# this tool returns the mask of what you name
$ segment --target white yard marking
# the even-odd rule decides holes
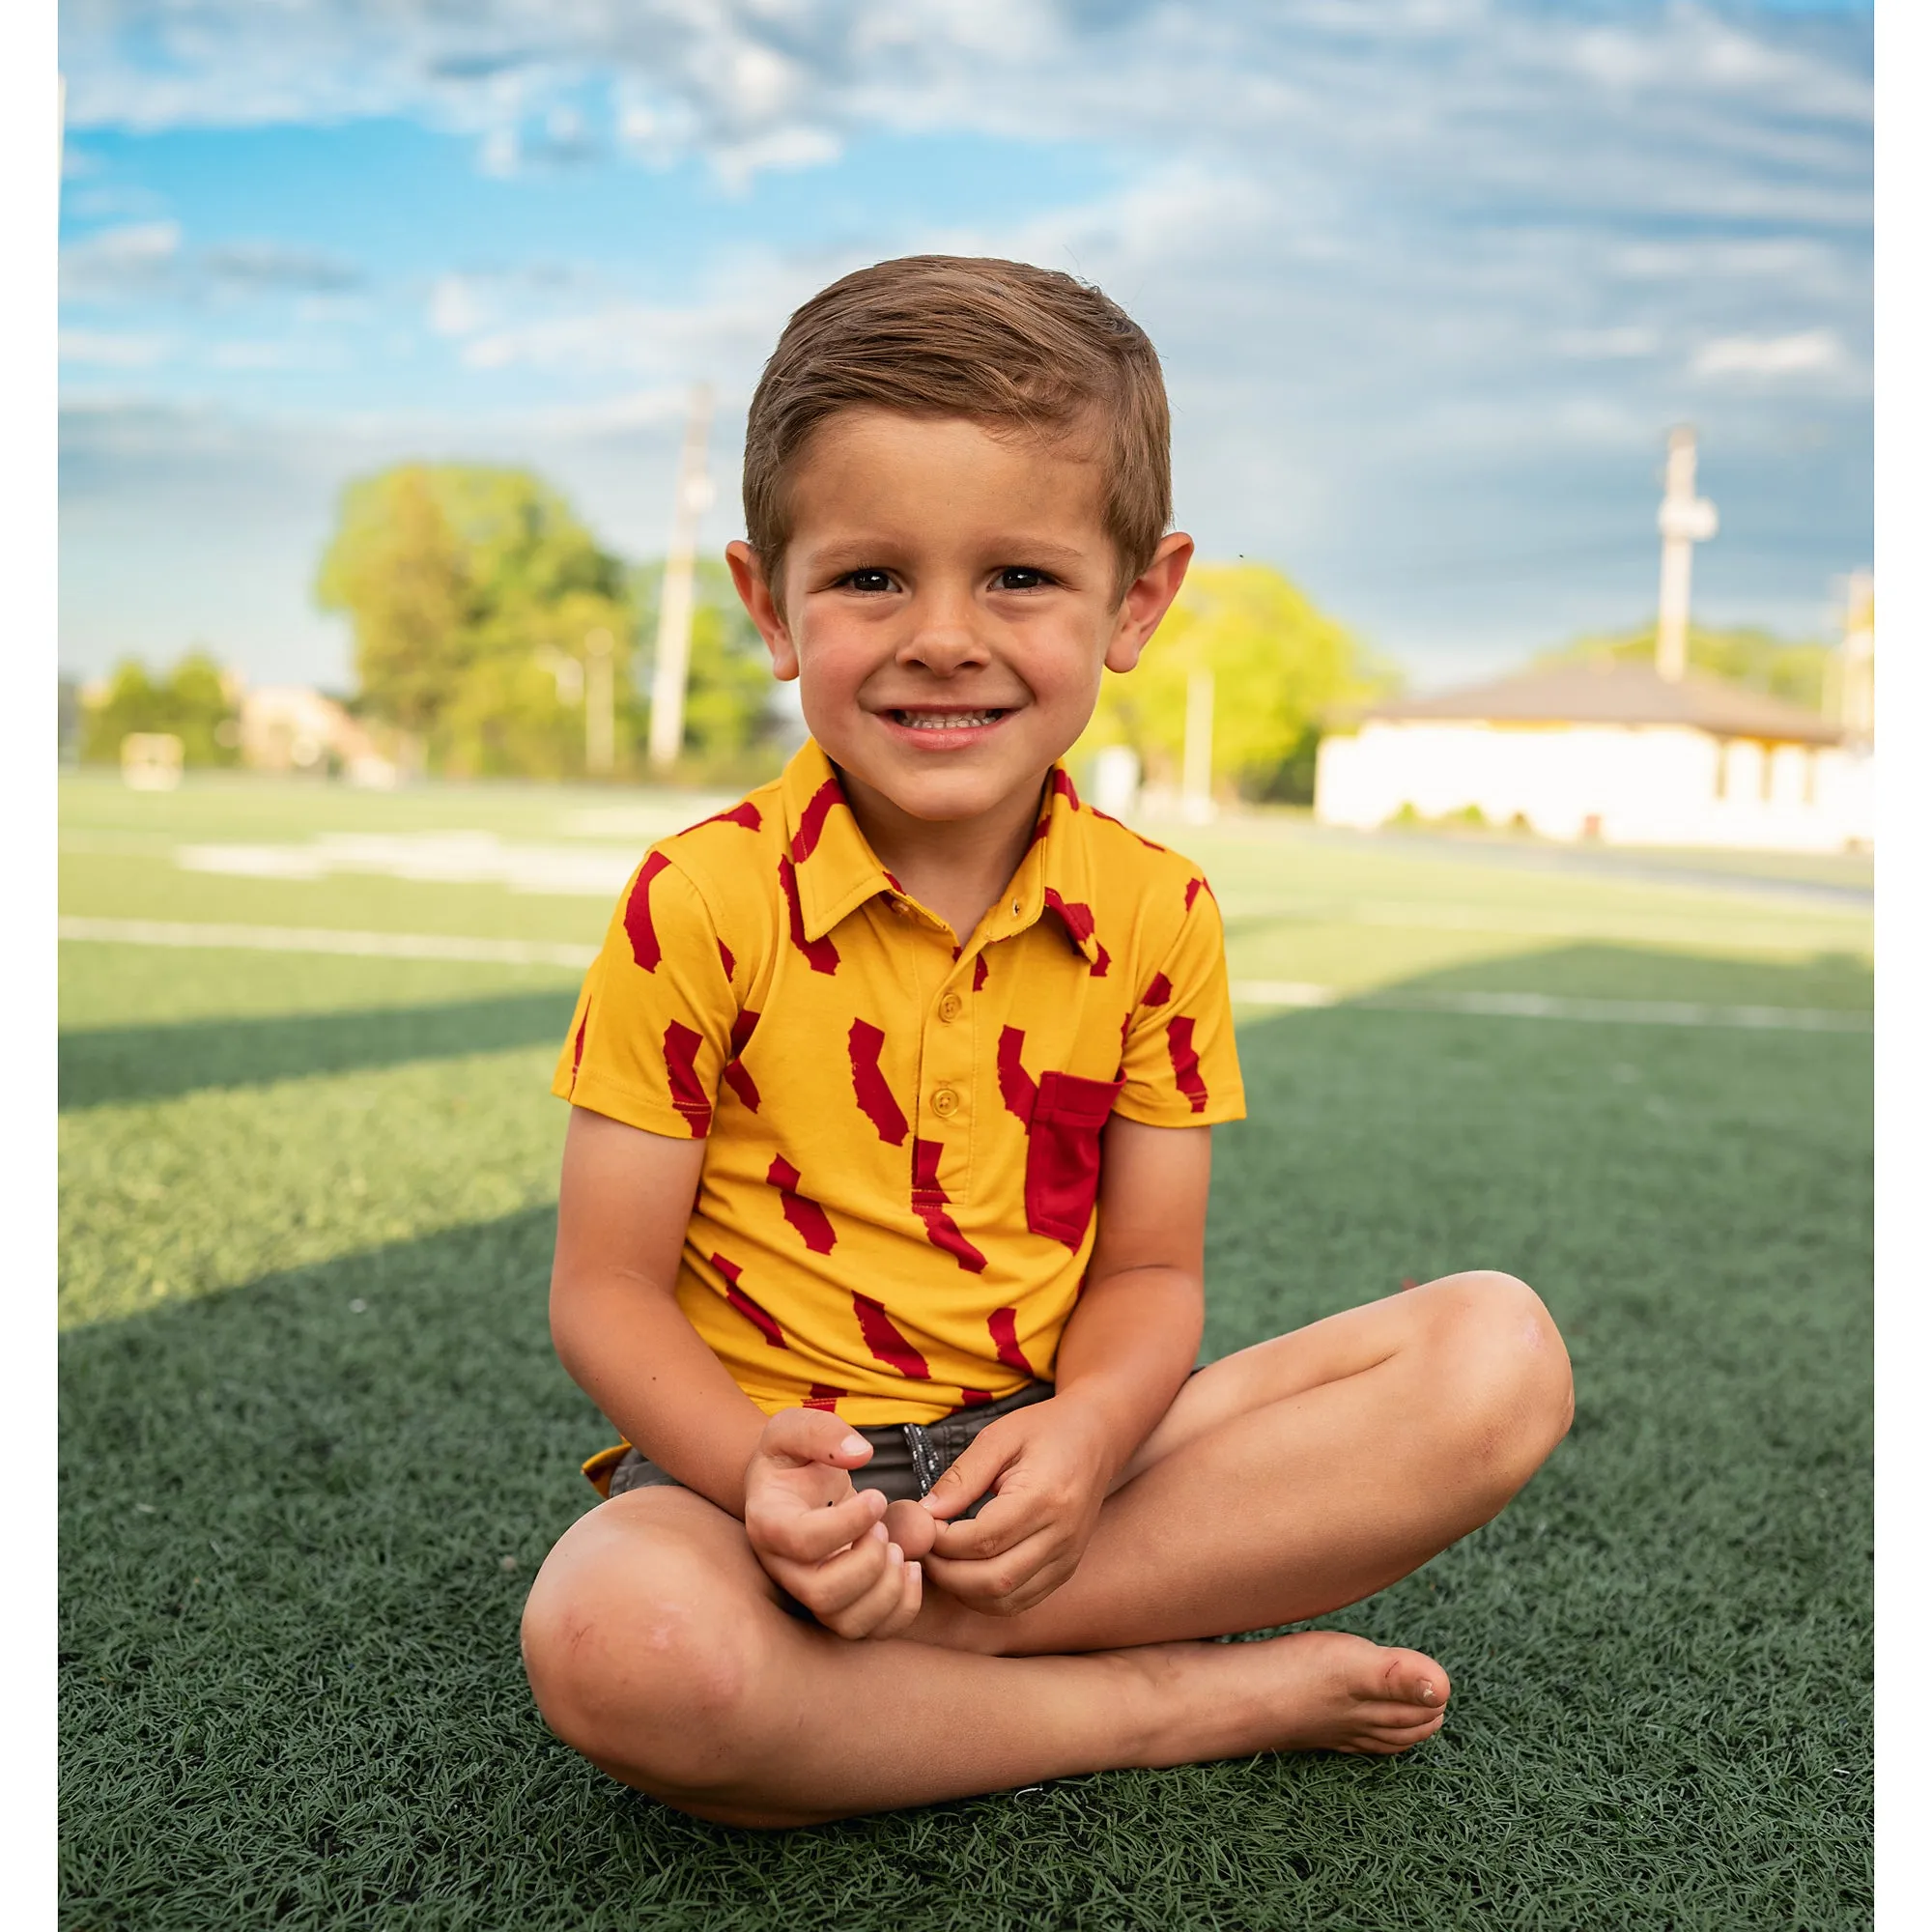
[[[1350,996],[1335,988],[1303,982],[1264,981],[1235,981],[1230,987],[1235,1003],[1292,1008],[1316,1008],[1333,1005]]]
[[[203,923],[65,917],[57,922],[60,940],[185,948],[234,949],[347,955],[548,965],[583,969],[596,957],[595,946],[438,934],[417,934],[286,926]]]
[[[330,834],[302,844],[210,843],[176,847],[173,860],[184,870],[288,880],[315,880],[341,873],[385,876],[415,882],[501,885],[516,893],[611,898],[623,886],[640,860],[638,845],[569,845],[503,841],[489,832],[456,832],[401,835]]]

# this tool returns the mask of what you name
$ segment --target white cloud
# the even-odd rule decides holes
[[[326,345],[312,341],[283,340],[228,339],[213,343],[207,352],[207,360],[214,368],[236,371],[268,371],[323,368],[337,362],[341,358]]]
[[[1787,377],[1837,370],[1846,360],[1843,347],[1836,334],[1827,327],[1776,336],[1728,335],[1707,342],[1698,352],[1691,366],[1697,376]]]
[[[58,340],[59,358],[64,364],[127,370],[152,368],[166,359],[171,350],[166,339],[156,335],[118,333],[77,329],[61,329]]]
[[[1659,332],[1654,328],[1637,326],[1628,326],[1598,329],[1576,329],[1563,331],[1556,339],[1557,352],[1562,355],[1581,359],[1623,359],[1647,356],[1657,354],[1660,344]]]
[[[457,338],[472,334],[484,325],[487,309],[474,280],[459,275],[447,275],[439,279],[432,290],[428,317],[430,328],[440,336]]]
[[[151,294],[166,284],[181,251],[182,232],[178,223],[168,220],[137,223],[98,231],[67,244],[61,251],[60,277],[62,298],[84,300],[116,299],[130,294]]]

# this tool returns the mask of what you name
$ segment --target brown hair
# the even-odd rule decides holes
[[[744,453],[743,498],[748,536],[776,592],[790,526],[787,476],[817,427],[840,410],[868,407],[913,415],[960,417],[1058,441],[1093,423],[1103,478],[1103,521],[1121,560],[1119,595],[1150,562],[1172,516],[1168,406],[1158,357],[1147,334],[1102,292],[1063,272],[1000,259],[926,255],[883,262],[847,275],[814,296],[792,315],[765,367],[751,405]]]

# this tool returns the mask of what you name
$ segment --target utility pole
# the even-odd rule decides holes
[[[1870,572],[1857,571],[1848,581],[1838,680],[1838,720],[1848,742],[1857,745],[1869,744],[1874,732],[1874,582]]]
[[[648,739],[648,754],[651,767],[661,775],[674,767],[681,752],[692,619],[696,526],[715,495],[706,470],[706,450],[712,396],[709,385],[701,383],[693,388],[678,473],[672,532],[661,588]]]
[[[614,692],[613,640],[610,630],[600,627],[591,630],[584,639],[585,724],[586,772],[592,776],[609,776],[614,764]]]
[[[1658,526],[1662,538],[1656,664],[1659,674],[1668,682],[1682,681],[1687,664],[1692,544],[1715,536],[1719,525],[1715,504],[1695,495],[1696,440],[1693,429],[1680,424],[1669,433],[1664,497],[1658,514]]]
[[[1207,823],[1214,814],[1211,786],[1214,696],[1214,677],[1212,669],[1200,666],[1189,673],[1184,729],[1182,774],[1182,812],[1191,823]]]

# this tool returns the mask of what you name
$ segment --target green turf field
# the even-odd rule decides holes
[[[562,1110],[546,1090],[577,978],[570,966],[80,940],[62,944],[64,1923],[71,1927],[877,1928],[1856,1926],[1870,1922],[1870,1037],[1869,870],[1853,862],[1680,855],[1631,870],[1478,840],[1347,838],[1283,818],[1162,834],[1206,864],[1227,915],[1236,980],[1326,988],[1335,1005],[1241,1009],[1250,1121],[1217,1135],[1208,1354],[1457,1266],[1507,1267],[1540,1287],[1571,1344],[1578,1394],[1574,1435],[1505,1516],[1397,1588],[1327,1622],[1436,1654],[1457,1684],[1448,1727],[1406,1759],[1281,1758],[1103,1777],[763,1838],[693,1823],[608,1782],[547,1737],[516,1662],[517,1613],[545,1549],[593,1499],[575,1466],[606,1431],[550,1355],[543,1309]],[[681,808],[633,795],[500,786],[381,795],[233,779],[145,796],[87,775],[63,789],[63,919],[324,931],[594,946],[611,897],[517,888],[574,851],[620,864]],[[1774,1010],[1755,1024],[1659,1025],[1602,1015],[1605,1001]],[[1476,994],[1581,1002],[1597,1018],[1510,1018],[1425,1009]],[[421,859],[466,832],[463,864]]]

